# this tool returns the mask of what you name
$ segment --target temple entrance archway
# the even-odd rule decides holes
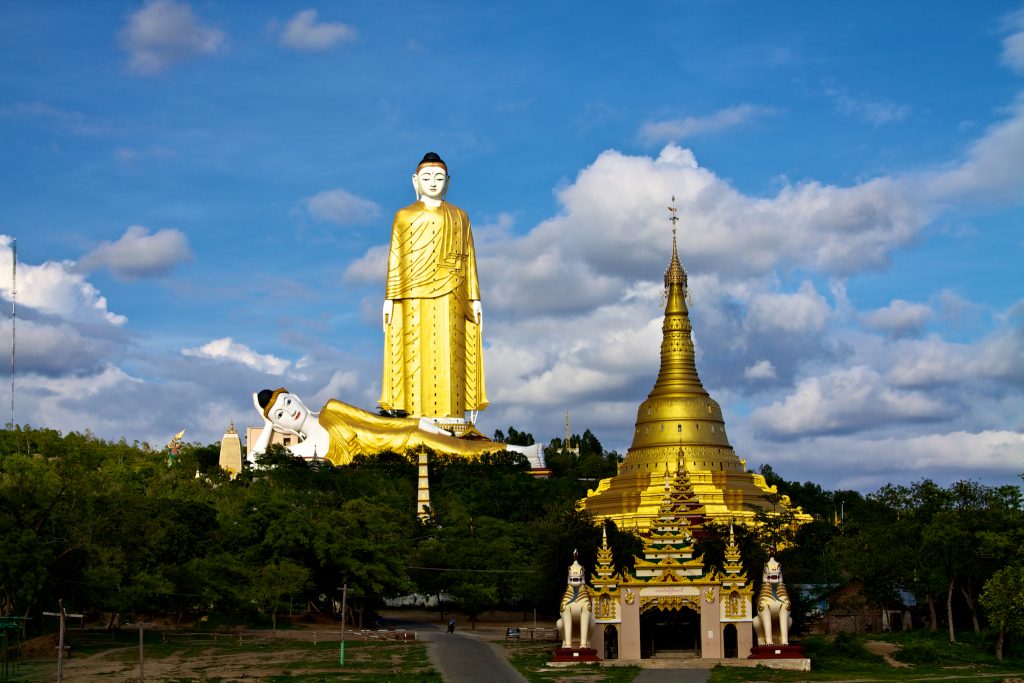
[[[618,638],[619,636],[617,627],[613,625],[607,625],[604,630],[604,659],[618,659]]]
[[[738,637],[737,628],[735,624],[730,623],[725,625],[723,629],[723,654],[724,658],[738,658]]]
[[[689,608],[675,609],[665,609],[653,608],[642,614],[640,620],[641,658],[648,658],[668,655],[685,656],[700,656],[700,613]]]

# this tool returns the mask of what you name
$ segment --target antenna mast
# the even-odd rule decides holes
[[[11,350],[11,429],[15,429],[15,383],[16,361],[16,317],[17,271],[17,255],[16,238],[12,238],[12,294],[11,301],[12,305],[11,314],[12,329]]]

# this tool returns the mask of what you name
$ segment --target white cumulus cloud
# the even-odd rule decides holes
[[[1006,34],[1002,42],[1002,61],[1016,71],[1024,73],[1024,9],[1020,9],[1005,16],[1003,20],[1003,27]]]
[[[350,42],[355,40],[357,36],[355,29],[343,23],[337,22],[324,22],[318,21],[318,12],[314,9],[307,9],[297,13],[287,23],[281,35],[280,41],[282,45],[299,50],[310,51],[319,51],[326,50],[340,43]]]
[[[382,282],[387,272],[387,263],[389,251],[389,245],[378,245],[369,249],[363,256],[352,262],[347,266],[342,278],[347,282],[378,283]]]
[[[129,70],[141,75],[149,75],[162,71],[172,65],[193,57],[214,54],[221,50],[225,43],[224,31],[204,25],[193,12],[190,5],[169,0],[151,0],[141,9],[131,15],[119,36],[120,46],[129,53]]]
[[[180,263],[190,261],[193,255],[189,247],[186,235],[177,229],[163,229],[151,234],[148,228],[134,224],[115,242],[104,242],[79,260],[78,268],[86,272],[101,268],[105,268],[120,279],[131,280],[162,275],[167,273]]]
[[[199,347],[182,349],[181,353],[185,356],[190,357],[232,361],[271,375],[282,375],[292,366],[289,361],[267,354],[260,354],[244,344],[235,342],[230,336],[211,341]]]
[[[777,330],[789,333],[798,333],[815,332],[822,330],[826,325],[830,311],[830,307],[824,297],[819,294],[812,283],[804,281],[798,291],[793,293],[765,293],[755,295],[749,303],[746,322],[755,330]]]
[[[861,315],[861,319],[867,327],[897,336],[913,335],[919,333],[933,316],[934,312],[929,305],[909,302],[901,299],[893,299],[888,306],[870,311]]]
[[[19,261],[17,276],[17,299],[20,305],[28,306],[40,312],[78,323],[101,323],[105,325],[122,326],[127,320],[125,316],[111,312],[108,308],[106,298],[76,270],[76,263],[69,261],[56,262],[48,261],[37,266]],[[12,272],[12,238],[0,234],[0,272],[7,274]],[[0,292],[9,301],[12,296],[13,283],[9,277],[4,276],[0,278]]]
[[[851,438],[839,436],[824,436],[788,443],[781,449],[755,442],[756,450],[748,456],[761,462],[768,462],[779,472],[791,472],[790,477],[819,482],[828,480],[834,488],[870,491],[892,482],[908,482],[925,476],[944,484],[967,478],[1005,480],[1019,470],[1024,457],[1024,434],[1002,429],[975,431],[955,430],[924,434],[909,434],[879,438]]]
[[[775,366],[767,359],[762,359],[744,369],[744,377],[755,380],[764,379],[774,379],[776,376]]]
[[[853,368],[832,370],[821,376],[814,376],[803,379],[787,397],[755,410],[751,419],[758,432],[776,438],[784,439],[800,435],[848,433],[858,431],[870,431],[897,422],[940,419],[951,416],[953,407],[922,391],[900,389],[889,385],[874,368],[858,366]]]
[[[334,222],[343,225],[350,225],[367,223],[377,218],[381,212],[380,207],[374,202],[351,193],[344,189],[338,188],[320,192],[308,198],[304,202],[310,215],[319,220]]]

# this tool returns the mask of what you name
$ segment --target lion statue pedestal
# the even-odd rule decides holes
[[[574,550],[574,561],[568,572],[568,584],[561,601],[559,611],[561,615],[555,626],[562,638],[562,646],[556,649],[551,663],[558,664],[599,661],[596,649],[590,648],[590,637],[594,624],[594,605],[590,590],[585,581],[585,570],[578,562],[578,555]],[[575,633],[579,634],[578,647],[573,647]]]

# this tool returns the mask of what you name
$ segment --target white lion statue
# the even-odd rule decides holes
[[[765,566],[762,577],[762,583],[756,601],[756,614],[754,623],[759,645],[789,645],[789,629],[792,624],[791,611],[792,606],[783,581],[780,563],[772,555]],[[775,636],[777,624],[777,639]]]
[[[574,550],[574,561],[568,571],[568,585],[560,603],[559,609],[561,617],[557,622],[556,627],[562,636],[562,647],[566,649],[572,649],[574,622],[578,624],[580,649],[589,647],[591,627],[594,621],[593,609],[594,605],[590,590],[585,581],[585,570],[578,562],[578,554]]]

